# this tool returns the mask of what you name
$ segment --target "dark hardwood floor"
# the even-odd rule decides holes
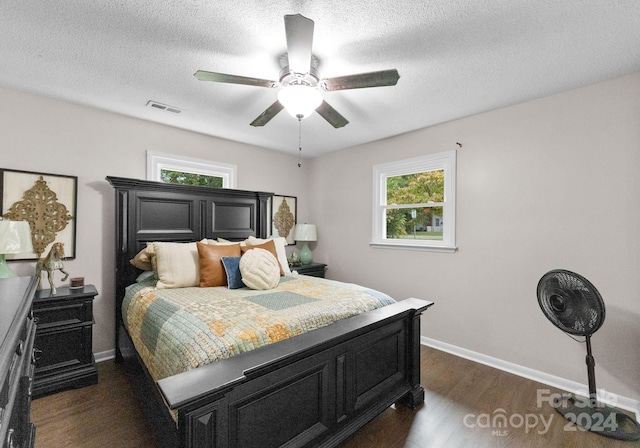
[[[556,392],[547,386],[430,348],[422,347],[422,383],[426,390],[425,404],[414,411],[401,407],[391,407],[342,444],[339,448],[516,447],[543,447],[582,448],[586,447],[627,448],[640,448],[640,442],[626,442],[606,438],[571,426],[545,402],[540,408],[537,403],[538,390]],[[99,363],[99,384],[81,389],[63,392],[34,400],[32,406],[32,418],[37,427],[36,448],[113,448],[159,448],[122,365],[109,361]],[[498,416],[507,423],[500,427]]]

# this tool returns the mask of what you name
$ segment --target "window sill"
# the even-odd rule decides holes
[[[383,243],[377,242],[372,242],[368,244],[375,249],[393,249],[412,250],[427,251],[449,253],[453,253],[457,251],[457,246],[444,246],[424,245],[401,243],[395,243],[387,242]]]

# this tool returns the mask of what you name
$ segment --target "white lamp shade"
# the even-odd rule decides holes
[[[317,237],[316,226],[312,224],[297,224],[295,227],[295,235],[294,237],[296,241],[317,241]]]
[[[315,110],[322,102],[322,96],[317,88],[301,84],[292,84],[285,87],[281,88],[278,94],[278,100],[293,117],[298,118],[298,115],[306,117],[315,111]]]
[[[27,221],[16,221],[0,220],[0,254],[12,254],[33,252],[33,248],[32,244],[30,226]]]

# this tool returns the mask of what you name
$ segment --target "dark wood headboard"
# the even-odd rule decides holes
[[[205,238],[214,239],[219,237],[231,240],[242,240],[252,236],[263,238],[268,236],[269,228],[269,205],[273,193],[247,191],[217,188],[180,185],[108,176],[106,180],[115,188],[116,234],[115,248],[116,304],[116,324],[121,325],[121,307],[126,286],[132,284],[141,272],[128,262],[136,253],[146,246],[146,242],[157,241],[190,242]]]

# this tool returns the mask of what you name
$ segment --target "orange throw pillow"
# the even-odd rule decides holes
[[[200,277],[199,286],[204,287],[223,286],[227,285],[227,278],[221,258],[224,256],[237,257],[241,256],[240,244],[226,245],[212,245],[196,242],[199,258]]]

